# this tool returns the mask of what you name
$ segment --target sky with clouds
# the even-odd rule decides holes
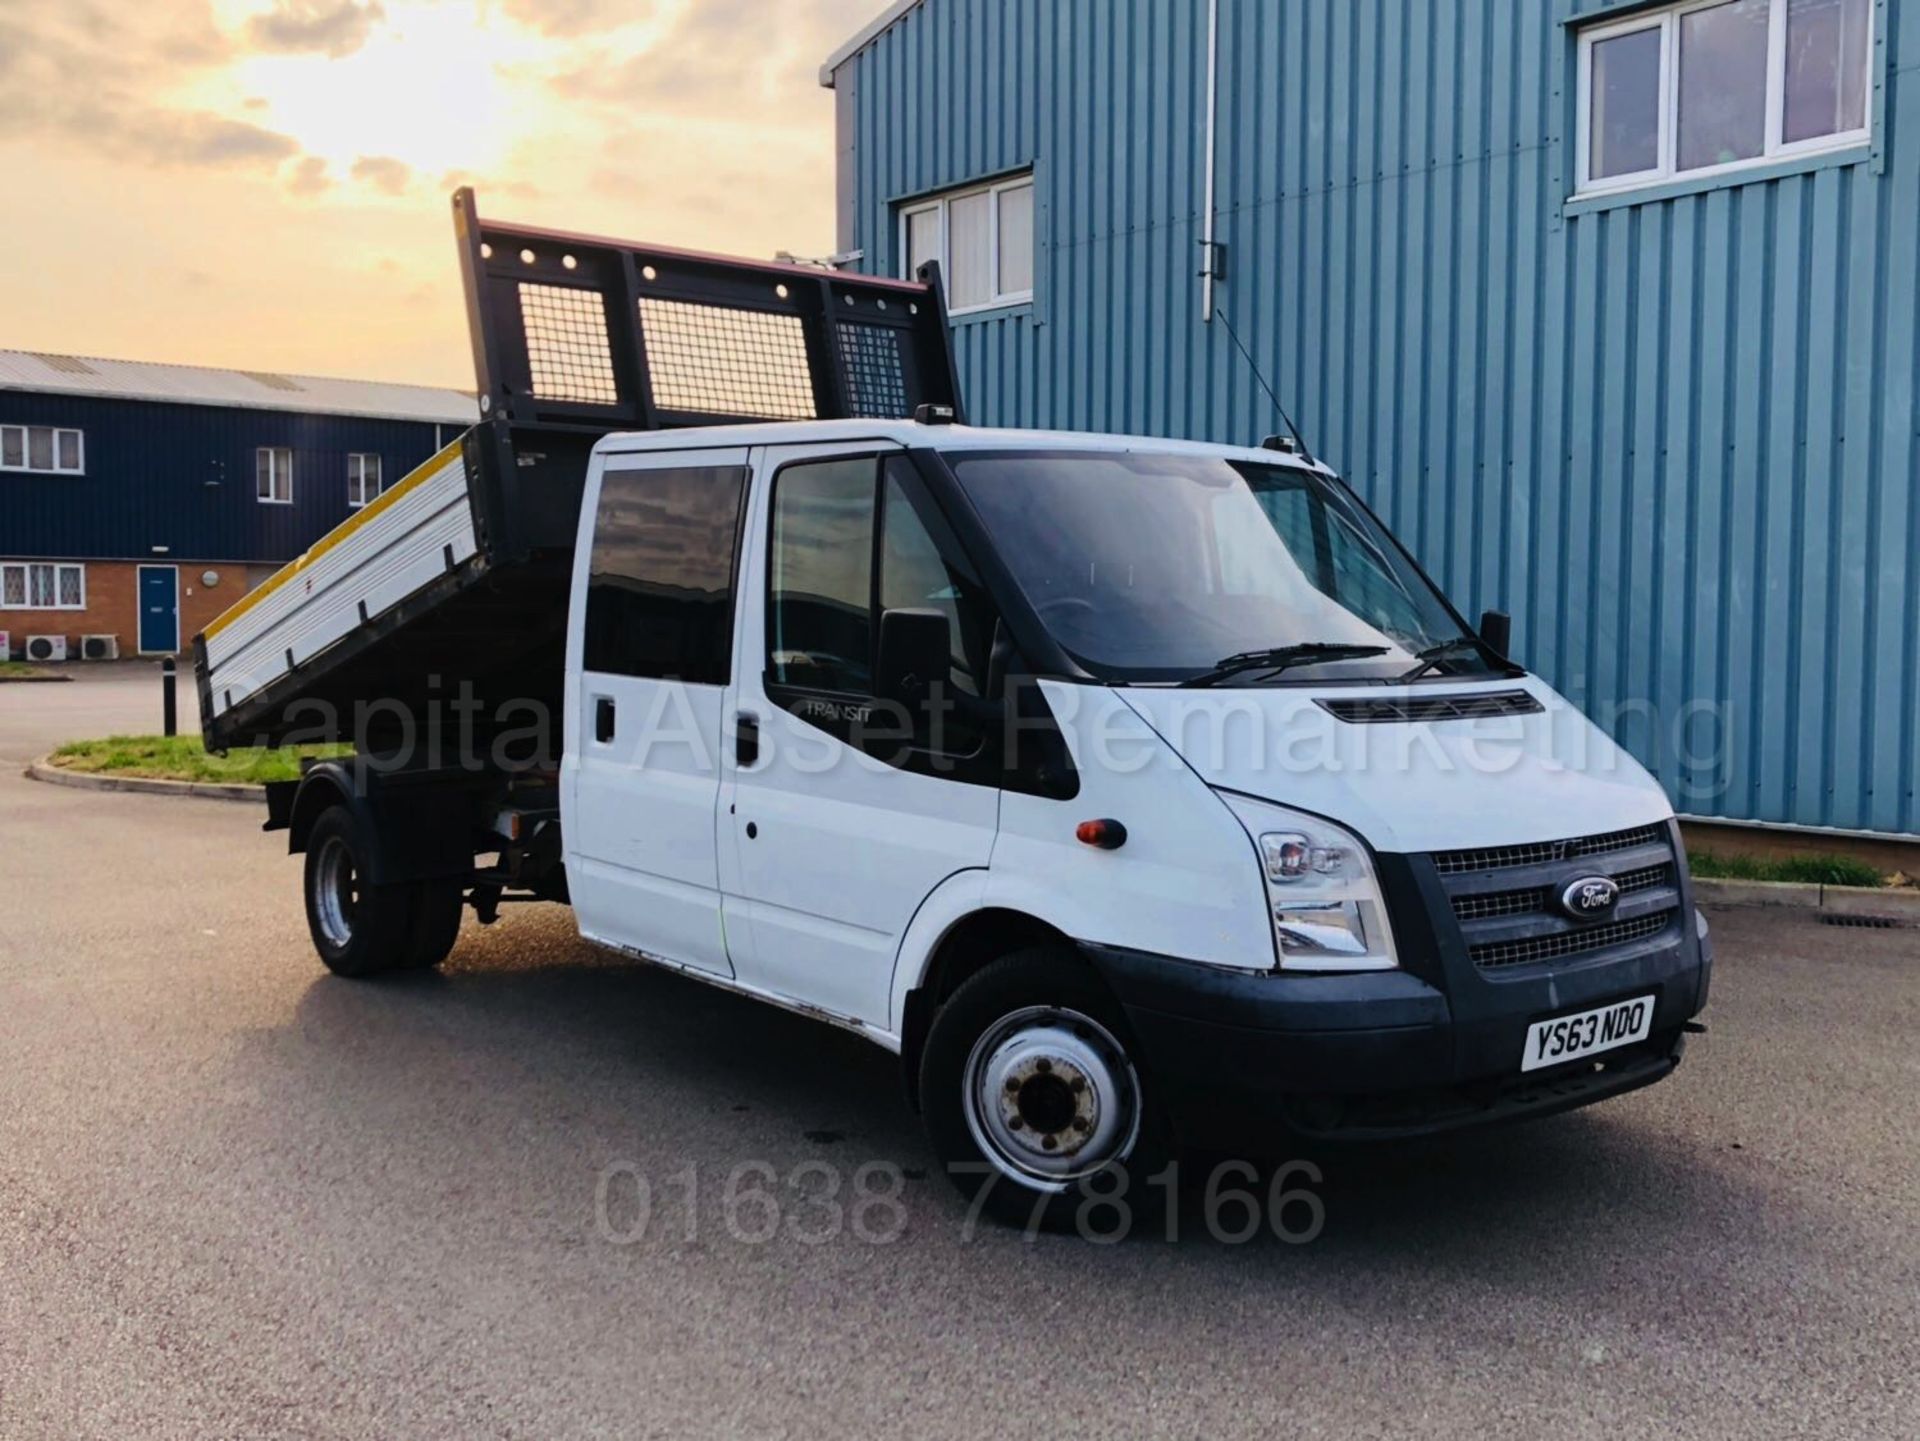
[[[472,380],[446,196],[461,182],[477,186],[482,213],[538,225],[754,255],[827,253],[833,245],[833,102],[816,81],[819,62],[883,6],[875,0],[0,0],[0,169],[13,200],[0,242],[10,296],[0,312],[0,347],[471,386]]]

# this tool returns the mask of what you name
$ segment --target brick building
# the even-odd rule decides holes
[[[476,420],[474,398],[449,389],[0,350],[0,626],[14,658],[24,658],[36,636],[69,656],[177,653],[214,616]]]

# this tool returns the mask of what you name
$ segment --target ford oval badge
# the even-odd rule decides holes
[[[1611,878],[1600,876],[1584,876],[1567,883],[1560,895],[1560,906],[1567,915],[1578,921],[1592,921],[1604,919],[1613,913],[1621,894],[1619,885]]]

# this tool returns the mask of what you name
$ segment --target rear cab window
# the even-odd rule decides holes
[[[587,585],[583,669],[604,674],[723,686],[730,680],[736,569],[741,512],[748,471],[742,466],[607,470],[596,513]]]

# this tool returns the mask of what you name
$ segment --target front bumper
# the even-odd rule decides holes
[[[1150,1079],[1161,1090],[1181,1139],[1192,1146],[1250,1147],[1291,1137],[1350,1140],[1384,1139],[1491,1124],[1564,1111],[1657,1082],[1679,1065],[1687,1023],[1704,1007],[1712,954],[1705,923],[1689,912],[1693,924],[1623,955],[1497,979],[1435,972],[1431,979],[1407,970],[1335,975],[1236,972],[1109,946],[1083,948],[1126,1011]],[[1553,1068],[1523,1074],[1518,1069],[1526,1030],[1532,1022],[1647,993],[1657,997],[1649,1039]]]

